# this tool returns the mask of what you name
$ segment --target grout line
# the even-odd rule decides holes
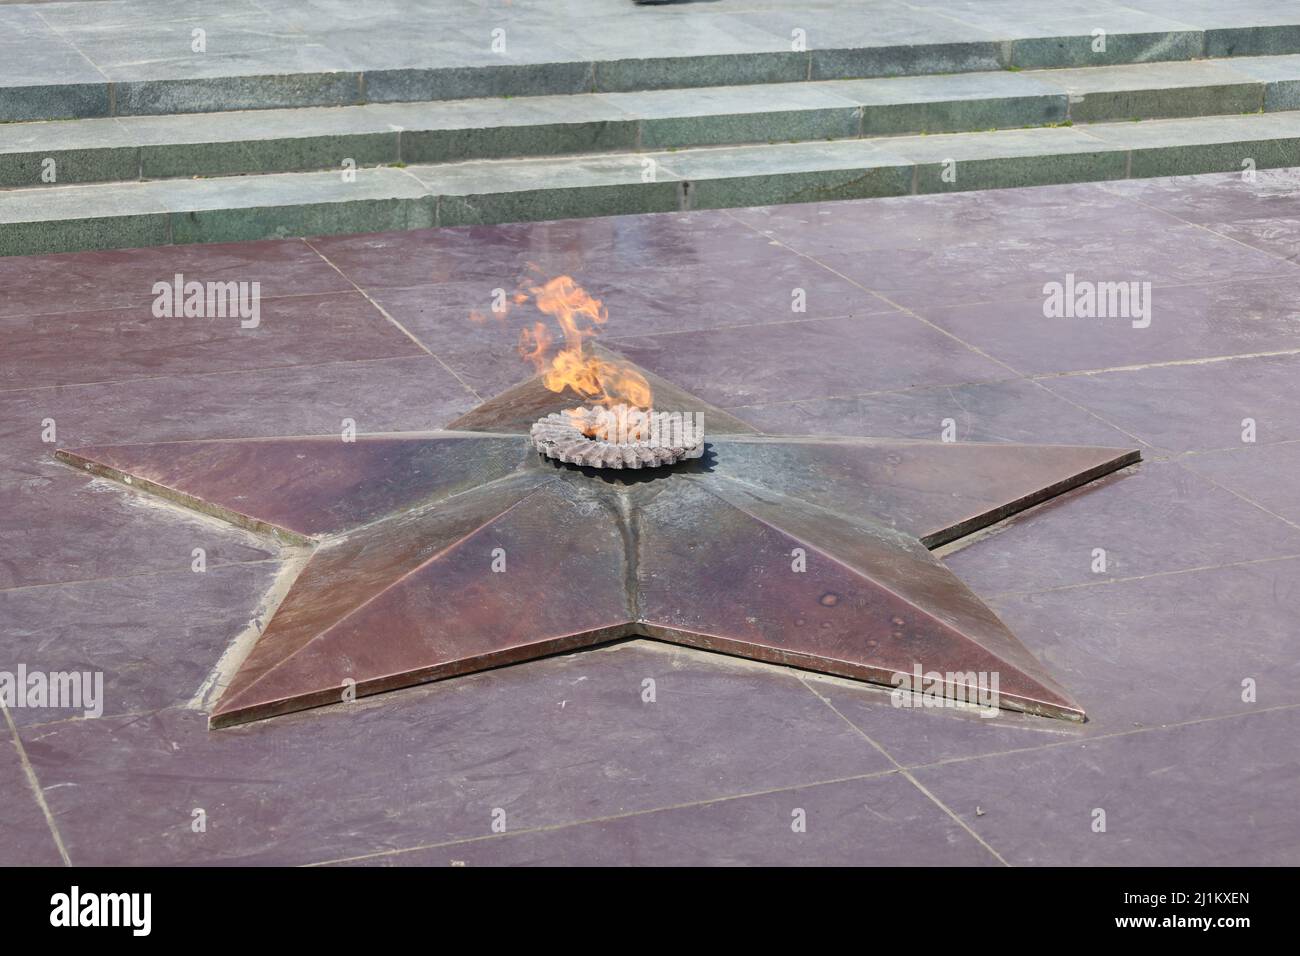
[[[692,801],[560,823],[524,828],[500,834],[485,834],[480,836],[459,838],[391,850],[385,850],[305,864],[308,868],[394,856],[412,852],[476,843],[522,835],[557,831],[585,825],[611,822],[659,813],[705,806],[762,796],[862,780],[888,777],[900,772],[896,770],[883,770],[837,778],[821,780]]]
[[[154,297],[142,297],[137,300],[131,301],[123,301],[118,304],[104,304],[98,307],[72,309],[48,312],[22,312],[0,315],[0,325],[11,320],[33,318],[51,318],[67,316],[76,316],[100,313],[138,310],[150,304]],[[259,302],[331,296],[350,296],[354,294],[354,289],[335,289],[331,290],[309,291],[276,295],[261,295]],[[65,253],[57,253],[53,255],[69,255]],[[70,253],[75,256],[80,253]]]
[[[219,370],[204,372],[176,372],[159,375],[146,375],[117,379],[82,382],[71,382],[51,385],[25,386],[9,389],[0,389],[0,397],[30,392],[47,391],[60,389],[120,385],[130,385],[135,383],[171,379],[190,379],[232,374],[251,374],[275,371],[283,371],[401,360],[422,360],[430,356],[409,354],[391,355],[360,359],[347,359],[324,362],[311,362],[299,364],[288,364]]]
[[[1047,373],[1038,373],[1026,376],[1026,380],[1041,381],[1063,378],[1163,368],[1194,365],[1206,365],[1229,361],[1290,356],[1300,354],[1300,348],[1195,358],[1176,359],[1120,366]]]
[[[618,335],[602,335],[599,340],[604,343],[677,335],[690,335],[717,330],[732,330],[839,320],[860,317],[889,317],[895,314],[892,310],[882,309],[878,311],[821,315],[802,318],[782,318],[766,321],[703,325],[687,328],[665,330],[653,332],[634,332]]]
[[[69,383],[54,385],[30,386],[0,391],[0,395],[7,396],[30,392],[116,385],[129,385],[134,383],[172,379],[197,379],[223,375],[252,374],[269,371],[325,368],[329,367],[398,361],[424,361],[431,356],[410,354],[403,356],[391,356],[361,359],[347,359],[294,365],[247,369],[234,369],[203,372],[175,372],[162,375],[152,375],[133,378]],[[259,437],[276,437],[272,436],[254,436]]]
[[[350,277],[305,237],[300,240],[348,282],[386,319],[394,326],[402,332],[423,351],[433,358],[467,390],[480,404],[485,400],[476,391],[440,357],[433,352],[416,336],[396,319]]]
[[[1300,553],[1266,558],[1246,559],[1218,564],[1204,565],[1153,572],[1146,574],[1104,579],[1030,590],[1011,590],[981,594],[982,601],[993,601],[1000,598],[1039,595],[1111,585],[1115,585],[1166,577],[1231,568],[1245,567],[1300,559]]]
[[[1079,736],[1021,748],[1014,748],[986,753],[944,758],[923,764],[908,765],[908,770],[925,770],[977,760],[1030,753],[1036,751],[1043,751],[1076,744],[1089,744],[1143,734],[1221,721],[1243,719],[1267,713],[1300,709],[1300,703],[1288,703],[1247,711],[1200,717],[1090,736]]]
[[[1229,234],[1219,231],[1204,223],[1191,222],[1173,213],[1150,204],[1138,197],[1133,197],[1134,201],[1140,204],[1164,213],[1188,225],[1208,233],[1213,236],[1227,240],[1242,248],[1257,253],[1261,253],[1279,262],[1285,262],[1293,266],[1297,265],[1296,259],[1281,254],[1262,247],[1249,244]]]
[[[96,71],[104,80],[107,85],[110,101],[110,115],[115,114],[114,91],[114,84],[104,72],[102,68],[96,63],[72,40],[60,29],[48,21],[39,9],[31,11],[50,32],[65,44]]]
[[[122,580],[133,580],[163,576],[196,573],[183,569],[158,570],[84,579],[77,579],[4,587],[0,587],[0,596],[13,593],[49,588],[97,584]],[[207,572],[229,568],[240,568],[268,564],[279,564],[286,560],[281,556],[240,562],[227,562],[207,565]],[[204,517],[201,513],[186,509],[186,515]],[[237,528],[223,522],[225,528]],[[243,531],[247,529],[237,529]]]
[[[3,714],[12,736],[12,741],[17,752],[26,778],[31,788],[33,795],[43,814],[51,835],[64,865],[68,867],[72,865],[69,855],[60,834],[51,810],[45,798],[36,775],[21,741],[17,728],[7,707],[0,700],[0,710]]]
[[[1249,451],[1252,446],[1240,443],[1235,445],[1203,449],[1190,449],[1179,452],[1172,452],[1168,457],[1168,461],[1180,458],[1191,458],[1202,455]],[[1257,442],[1254,447],[1261,448],[1272,447],[1276,445],[1288,445],[1300,442],[1300,437],[1291,439],[1284,439],[1272,442]]]
[[[881,745],[872,738],[834,706],[829,699],[807,684],[801,675],[796,675],[800,683],[855,732],[892,763],[899,773],[962,828],[1000,863],[1005,867],[1012,865],[958,815],[927,788],[919,782],[911,772]]]
[[[886,303],[901,312],[911,317],[971,351],[1009,371],[1015,378],[1026,378],[1025,374],[1009,364],[995,357],[931,322],[912,310],[894,301],[887,296],[857,281],[819,260],[814,256],[794,247],[783,239],[767,235],[755,227],[731,214],[731,210],[720,210],[727,216],[758,235],[762,235],[812,263]]]
[[[1054,391],[1038,379],[1032,379],[1030,383],[1053,397],[1070,405],[1082,411],[1091,417],[1125,435],[1145,448],[1154,448],[1154,444],[1090,408],[1068,397]]]
[[[864,290],[959,344],[975,354],[1006,369],[1019,379],[1026,379],[1026,375],[1008,363],[979,348],[926,319],[914,310],[907,308],[820,261],[816,258],[773,236],[779,244],[859,288]],[[1145,445],[1149,443],[1090,409],[1084,406],[1058,395],[1030,378],[1035,384],[1054,396],[1068,402],[1103,423]],[[729,217],[759,235],[765,235],[760,230],[737,218],[728,211],[724,211]]]
[[[1174,464],[1191,474],[1232,495],[1268,515],[1281,521],[1289,526],[1300,530],[1300,525],[1272,510],[1250,497],[1230,487],[1207,475],[1201,473],[1190,467],[1184,462],[1179,461]]]

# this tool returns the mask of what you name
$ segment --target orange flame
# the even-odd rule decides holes
[[[522,357],[533,364],[539,374],[546,372],[546,354],[552,342],[551,334],[543,322],[535,322],[531,328],[521,329],[518,349]]]
[[[530,298],[541,312],[556,319],[563,334],[563,345],[548,362],[546,358],[553,340],[543,322],[521,332],[519,348],[521,356],[533,363],[543,377],[545,387],[557,393],[569,389],[584,400],[607,406],[623,403],[633,407],[648,409],[652,406],[652,390],[645,378],[627,363],[602,358],[594,354],[589,341],[609,319],[601,301],[592,297],[568,275],[561,275],[543,283],[527,286],[526,291],[516,294],[515,301],[520,304]]]

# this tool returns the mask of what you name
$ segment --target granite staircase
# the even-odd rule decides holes
[[[564,59],[565,45],[503,59],[443,43],[390,52],[396,65],[351,70],[359,55],[334,60],[299,46],[211,64],[130,61],[106,68],[97,46],[50,10],[74,6],[148,10],[147,3],[0,6],[0,27],[29,12],[103,76],[0,67],[0,255],[761,205],[1300,165],[1300,4],[1257,15],[1228,3],[1204,25],[1123,20],[1101,46],[1083,18],[1036,28],[954,21],[926,32],[925,21],[893,43],[862,30],[821,29],[829,45],[786,40],[778,20],[764,21],[758,38],[730,23],[726,35],[698,37],[700,13],[682,8],[633,8],[624,14],[654,28],[636,51],[610,44],[591,58]],[[0,50],[18,50],[14,35],[0,35]],[[207,43],[222,43],[221,24],[206,31]],[[372,50],[366,63],[387,62]]]

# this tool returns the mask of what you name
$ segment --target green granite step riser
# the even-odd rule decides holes
[[[1090,36],[908,45],[903,46],[621,60],[347,72],[47,85],[0,88],[0,121],[17,121],[224,111],[250,109],[354,105],[370,102],[411,102],[431,100],[641,90],[967,72],[1014,68],[1031,69],[1172,61],[1200,58],[1300,53],[1300,25],[1109,35],[1104,53],[1096,50]]]
[[[317,136],[289,136],[241,141],[34,151],[0,154],[0,189],[45,185],[49,159],[54,161],[55,185],[320,170],[340,167],[349,158],[359,167],[684,148],[694,146],[806,141],[917,133],[943,133],[1042,126],[1066,122],[1094,122],[1226,114],[1293,109],[1300,105],[1300,79],[1273,82],[1093,93],[1072,103],[1065,94],[1025,96],[750,113],[490,127],[454,130],[412,130]]]
[[[955,182],[944,178],[944,163],[882,165],[878,167],[767,173],[685,181],[543,188],[522,191],[315,203],[8,224],[0,232],[0,255],[44,253],[199,242],[217,242],[520,221],[831,200],[1027,186],[1215,172],[1241,172],[1243,155],[1251,158],[1259,170],[1294,165],[1300,155],[1300,137],[1217,144],[1203,144],[964,160],[957,163]]]

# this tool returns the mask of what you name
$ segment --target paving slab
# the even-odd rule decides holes
[[[551,830],[535,831],[375,856],[351,862],[371,866],[695,866],[909,866],[931,865],[998,866],[1000,862],[914,786],[900,776],[891,776],[809,787],[626,816]],[[863,838],[855,843],[842,840],[842,827],[850,827]],[[796,813],[807,828],[795,833]]]
[[[62,858],[45,818],[23,764],[19,751],[7,729],[0,750],[0,817],[0,864],[7,866],[58,866],[62,864]]]
[[[890,391],[868,389],[860,395],[732,407],[732,413],[768,433],[848,435],[941,440],[950,422],[956,441],[1006,441],[1055,444],[1083,443],[1100,446],[1121,446],[1135,439],[1086,410],[1057,396],[1037,382],[1017,379],[988,383],[914,387]]]
[[[1293,480],[1300,457],[1300,442],[1277,442],[1264,445],[1244,445],[1240,448],[1212,451],[1188,456],[1181,460],[1188,469],[1213,481],[1223,488],[1300,527],[1300,491]]]
[[[1255,350],[1248,344],[1250,324],[1239,318],[1241,333],[1234,339],[1230,330],[1218,331],[1216,317],[1207,310],[1186,316],[1171,308],[1161,329],[1157,302],[1185,286],[1190,290],[1177,300],[1179,305],[1192,305],[1209,290],[1202,284],[1215,275],[1285,283],[1295,278],[1292,264],[1192,225],[1166,222],[1158,232],[1169,241],[1151,248],[1151,219],[1136,213],[1131,222],[1117,221],[1112,232],[1074,232],[1065,224],[1043,223],[1026,232],[1008,234],[998,246],[967,241],[877,251],[872,255],[838,252],[816,256],[817,261],[904,307],[912,309],[951,333],[966,338],[1024,372],[1092,368],[1133,364],[1142,360],[1199,357],[1210,353],[1178,339],[1177,331],[1195,329],[1207,340],[1237,341],[1240,353]],[[1079,282],[1138,282],[1137,295],[1131,295],[1128,312],[1106,305],[1105,318],[1070,317],[1047,308],[1051,282],[1058,284],[1063,297],[1070,274]],[[1027,328],[1060,329],[1067,324],[1082,325],[1080,341],[1092,354],[1064,354],[1052,347],[1052,338],[1018,339]],[[1151,282],[1151,324],[1135,312],[1145,282]],[[1286,334],[1285,311],[1275,307],[1274,336]],[[1085,287],[1076,284],[1076,302]]]
[[[1291,864],[1300,851],[1291,825],[1291,795],[1299,769],[1287,741],[1296,733],[1300,710],[1294,707],[1240,717],[967,762],[962,761],[916,772],[918,778],[1014,865],[1175,866],[1262,866]],[[1093,829],[1097,809],[1104,810],[1104,833]]]
[[[1234,244],[1199,241],[1191,227],[1173,227],[1165,232],[1185,258],[1182,263],[1164,262],[1156,255],[1147,256],[1152,273],[1124,272],[1118,257],[1133,247],[1116,240],[1112,264],[1091,257],[1102,250],[1081,246],[1057,254],[1074,257],[1079,270],[1074,282],[1152,283],[1147,296],[1140,285],[1120,289],[1130,297],[1126,311],[1121,293],[1105,308],[1110,318],[1046,316],[1044,287],[1054,282],[1064,288],[1066,271],[1054,275],[1044,268],[1037,298],[934,308],[907,298],[928,320],[1024,373],[1078,371],[1300,349],[1300,333],[1289,298],[1300,285],[1300,278],[1289,264]],[[1062,323],[1084,324],[1070,354],[1062,354],[1041,337],[1025,338],[1029,327],[1060,331]],[[1207,277],[1220,265],[1254,277],[1246,280],[1187,284]],[[1019,291],[1030,292],[1027,286],[1019,290],[1006,289],[1009,298]],[[1047,256],[1040,249],[1040,261],[1048,267]],[[1141,317],[1135,307],[1144,298]]]
[[[63,474],[0,482],[0,498],[8,559],[0,574],[0,590],[37,588],[45,585],[113,578],[127,568],[134,574],[188,571],[195,566],[194,548],[202,548],[202,567],[273,561],[278,551],[267,542],[246,533],[140,496],[121,496],[119,488],[104,481],[91,481],[67,467]],[[64,520],[68,513],[85,513],[87,520],[74,529]],[[15,640],[7,646],[11,654],[22,644]],[[41,605],[48,610],[50,597]]]
[[[22,738],[74,863],[318,862],[491,834],[495,809],[504,812],[507,829],[546,826],[728,796],[887,772],[893,765],[788,674],[701,659],[693,652],[624,645],[488,672],[415,690],[396,708],[367,701],[211,734],[201,712],[172,709],[146,717],[71,721],[21,728]],[[188,823],[193,807],[208,809],[208,833],[193,835]],[[657,704],[642,703],[642,680],[655,679]],[[106,832],[99,823],[107,812],[122,824]],[[302,786],[303,780],[332,781],[330,787]],[[815,752],[800,745],[810,737],[820,740]]]
[[[221,565],[214,562],[205,573],[192,573],[184,551],[172,554],[181,570],[155,574],[144,573],[71,583],[0,590],[0,607],[7,621],[0,654],[9,673],[23,665],[29,673],[72,673],[102,676],[102,694],[93,701],[98,716],[87,717],[84,698],[79,707],[27,706],[10,708],[15,725],[26,727],[72,720],[94,722],[186,704],[201,695],[233,637],[265,613],[262,602],[277,580],[278,561]],[[230,613],[233,607],[252,611],[243,622]],[[136,556],[127,549],[118,552],[124,561]],[[111,621],[106,621],[103,608],[112,607]],[[143,537],[158,539],[157,529]],[[191,541],[207,541],[192,534]]]
[[[1218,566],[1245,561],[1300,556],[1300,528],[1290,527],[1225,490],[1211,486],[1204,479],[1175,462],[1148,460],[1142,466],[1102,479],[1084,495],[1068,493],[1036,509],[1032,515],[1015,518],[973,546],[948,555],[947,563],[981,594],[1037,591]],[[1144,529],[1162,528],[1158,541],[1143,537]],[[1105,566],[1098,566],[1095,548],[1105,549]]]
[[[990,602],[1004,622],[1018,635],[1035,634],[1034,651],[1087,708],[1099,732],[1248,712],[1258,704],[1243,701],[1243,680],[1250,679],[1267,688],[1267,705],[1300,703],[1293,682],[1300,669],[1288,650],[1294,642],[1290,609],[1300,592],[1300,560],[1293,558],[1128,579],[1098,585],[993,597]],[[1232,593],[1232,624],[1224,625],[1224,597]],[[1225,627],[1251,639],[1225,640]]]
[[[54,458],[52,445],[42,440],[45,418],[55,420],[59,442],[72,446],[209,437],[254,437],[282,434],[341,434],[345,419],[353,420],[359,433],[439,428],[478,404],[478,398],[443,365],[431,356],[360,362],[337,362],[281,369],[158,377],[111,383],[16,390],[0,394],[0,481],[67,474],[67,466]],[[374,388],[375,380],[392,379],[384,389]],[[202,422],[201,436],[194,433],[194,422]]]
[[[232,301],[228,317],[188,318],[180,313],[188,293],[176,294],[174,276],[158,278],[167,290],[167,314],[160,314],[154,303],[104,311],[85,311],[53,323],[40,316],[16,316],[0,319],[0,333],[11,346],[0,360],[0,390],[113,381],[173,374],[217,372],[420,355],[423,351],[357,291],[260,299],[250,285]]]
[[[903,314],[893,313],[824,319],[619,339],[617,347],[627,358],[720,407],[757,404],[765,401],[818,398],[844,394],[867,382],[880,389],[996,380],[1012,377],[1006,369]],[[727,368],[719,375],[710,356],[728,355]],[[862,370],[869,362],[874,370],[865,379]]]
[[[6,291],[0,302],[0,315],[24,315],[105,310],[152,302],[157,296],[153,285],[180,276],[205,283],[232,281],[257,282],[265,297],[349,291],[354,287],[307,244],[297,240],[165,247],[72,254],[0,258],[0,280]]]
[[[1125,370],[1056,378],[1045,384],[1052,392],[1081,405],[1165,452],[1199,451],[1242,446],[1246,418],[1255,422],[1256,443],[1263,444],[1300,439],[1300,413],[1288,402],[1278,400],[1300,368],[1300,355],[1290,354],[1150,367],[1140,370],[1141,375]]]

